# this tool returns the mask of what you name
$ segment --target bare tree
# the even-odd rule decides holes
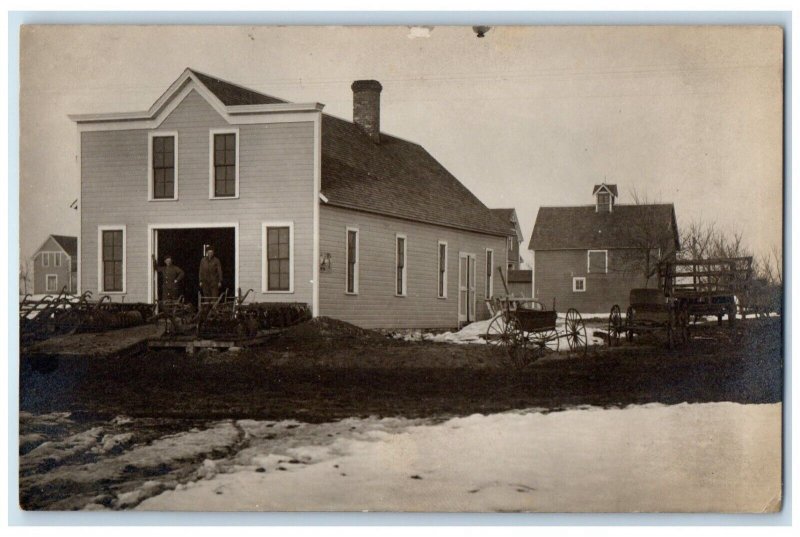
[[[30,264],[28,258],[20,262],[19,271],[19,280],[20,292],[24,295],[29,293],[29,286],[31,283]]]
[[[645,287],[649,287],[651,281],[658,282],[657,278],[659,266],[662,262],[675,258],[676,254],[675,238],[677,230],[673,229],[672,217],[666,222],[661,211],[642,211],[639,218],[629,223],[623,231],[628,248],[620,252],[620,261],[623,271],[642,276],[645,281]],[[646,206],[659,205],[658,201],[650,200],[646,194],[640,194],[635,188],[630,190],[630,195],[635,205]]]

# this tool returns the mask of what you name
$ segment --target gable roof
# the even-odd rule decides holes
[[[473,231],[505,236],[509,235],[509,225],[501,221],[487,207],[421,146],[381,132],[380,143],[375,143],[353,123],[323,113],[322,126],[322,192],[331,205]]]
[[[520,225],[514,208],[494,208],[490,209],[501,221],[510,225],[510,229],[517,236],[517,242],[522,242],[524,239]]]
[[[229,106],[247,105],[270,104],[286,103],[287,101],[276,98],[212,76],[195,70],[190,68],[189,71],[195,75],[199,81],[215,95],[224,105]]]
[[[631,230],[645,222],[651,222],[670,231],[676,248],[680,249],[675,213],[673,204],[649,204],[647,205],[615,205],[612,212],[597,212],[594,205],[567,207],[543,207],[539,209],[529,245],[529,250],[590,249],[607,249],[636,247]]]
[[[594,185],[592,195],[594,195],[604,186],[615,198],[618,197],[618,190],[616,184],[608,184],[602,183],[598,185]]]
[[[36,253],[40,252],[51,239],[67,253],[70,257],[77,257],[77,237],[72,236],[50,235],[48,237],[36,251]]]
[[[509,226],[501,221],[475,196],[420,145],[384,133],[380,134],[381,143],[375,144],[356,124],[322,113],[322,126],[321,192],[330,205],[495,235],[509,236]],[[229,121],[238,122],[243,115],[289,112],[317,112],[323,107],[317,103],[293,103],[187,68],[165,93],[147,111],[130,113],[74,115],[70,117],[81,125],[111,123],[124,127],[155,128],[173,98],[191,84]]]

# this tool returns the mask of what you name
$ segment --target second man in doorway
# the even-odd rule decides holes
[[[206,254],[200,263],[199,270],[199,280],[203,296],[207,298],[216,298],[219,296],[223,278],[221,264],[218,258],[215,257],[213,247],[209,246],[206,249]]]

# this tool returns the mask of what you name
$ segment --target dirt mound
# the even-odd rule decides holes
[[[310,320],[293,326],[281,333],[280,337],[287,339],[305,339],[309,340],[318,339],[386,339],[377,332],[361,328],[352,324],[339,320],[323,316],[314,318]]]

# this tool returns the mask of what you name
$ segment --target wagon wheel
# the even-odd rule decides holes
[[[547,354],[554,352],[558,352],[560,339],[556,329],[550,329],[534,333],[529,339],[533,356],[537,359]]]
[[[524,367],[528,362],[528,351],[527,347],[528,341],[527,337],[523,331],[519,322],[515,317],[511,317],[505,324],[505,328],[500,338],[500,343],[504,353],[512,366],[518,368]]]
[[[490,322],[485,335],[485,338],[488,343],[497,343],[502,340],[502,335],[504,334],[506,326],[505,313],[500,313],[493,318]]]
[[[633,323],[634,325],[635,311],[632,305],[628,307],[626,314],[625,324],[626,330],[625,329],[627,342],[632,342],[634,336]]]
[[[580,352],[584,358],[587,352],[587,339],[585,326],[581,316],[577,310],[570,308],[567,312],[565,322],[565,334],[570,351]]]
[[[619,346],[620,332],[622,332],[622,326],[623,326],[620,309],[618,305],[614,305],[611,310],[609,317],[608,328],[608,338],[609,346]]]

